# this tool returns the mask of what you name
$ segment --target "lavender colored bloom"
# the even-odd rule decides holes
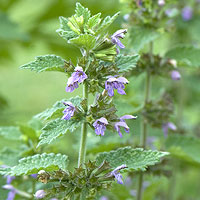
[[[170,129],[174,131],[178,129],[177,128],[174,123],[170,122],[163,124],[162,129],[165,137],[169,136],[168,135],[168,130]]]
[[[101,118],[96,120],[93,124],[93,126],[95,129],[95,133],[98,135],[102,135],[103,136],[106,129],[106,125],[108,125],[108,122],[106,118],[102,117]]]
[[[125,115],[121,117],[120,116],[120,121],[125,122],[125,119],[136,119],[138,117],[136,116],[129,115]]]
[[[136,197],[137,193],[137,191],[135,190],[130,190],[130,195],[134,197]]]
[[[188,21],[192,18],[193,12],[192,8],[188,6],[184,7],[182,10],[182,14],[181,12],[182,16],[182,17],[184,21]]]
[[[123,178],[119,171],[122,169],[126,168],[128,167],[124,164],[120,166],[119,166],[111,172],[111,175],[113,175],[117,181],[118,184],[123,184],[123,182],[122,178]]]
[[[125,179],[124,184],[124,185],[129,186],[133,185],[132,184],[132,180],[130,176],[129,176]]]
[[[8,176],[10,175],[6,176],[7,180],[6,181],[7,184],[11,184],[11,182],[17,177],[13,176]]]
[[[101,196],[99,200],[108,200],[108,197],[105,196]]]
[[[158,0],[158,5],[160,6],[164,6],[165,4],[165,0]]]
[[[125,84],[128,84],[129,82],[126,78],[122,77],[116,78],[112,76],[113,77],[109,77],[107,81],[105,83],[105,88],[107,91],[109,96],[114,96],[114,89],[117,89],[118,93],[122,95],[126,94],[124,90],[125,88]]]
[[[63,104],[67,106],[64,110],[64,112],[63,110],[64,116],[63,115],[62,120],[66,119],[64,120],[70,120],[72,116],[73,116],[76,109],[74,105],[73,107],[73,104],[70,102],[64,102]]]
[[[118,39],[120,38],[123,39],[125,37],[125,33],[127,33],[127,29],[121,29],[117,31],[111,36],[111,41],[112,43],[117,45],[118,46],[122,49],[126,47],[121,43],[122,42]]]
[[[44,198],[46,196],[46,192],[43,190],[39,190],[34,194],[35,198],[40,199]]]
[[[31,174],[30,176],[36,179],[38,174]]]
[[[172,80],[175,80],[176,81],[181,79],[181,75],[177,70],[173,70],[172,72],[171,70],[171,76]]]
[[[86,78],[87,80],[87,76],[83,71],[82,67],[77,67],[75,68],[75,72],[73,72],[71,76],[68,80],[66,90],[66,92],[73,92],[74,90],[75,89],[79,87],[78,83],[82,83]]]
[[[122,133],[121,132],[120,127],[124,127],[124,130],[128,133],[129,133],[129,129],[128,125],[124,122],[120,121],[120,122],[115,123],[115,128],[118,133],[120,137],[122,137]]]
[[[4,189],[10,190],[10,192],[8,194],[7,200],[14,200],[15,196],[17,192],[17,191],[12,185],[8,184],[1,187]]]

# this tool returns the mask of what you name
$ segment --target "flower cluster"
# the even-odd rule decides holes
[[[63,115],[62,120],[66,119],[64,120],[70,120],[71,118],[71,116],[72,118],[76,109],[71,102],[63,102],[63,104],[67,106],[64,110],[64,112],[63,110],[64,116]]]

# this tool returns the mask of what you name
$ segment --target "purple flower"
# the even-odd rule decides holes
[[[129,129],[128,125],[124,122],[120,122],[122,121],[115,123],[115,128],[118,133],[120,137],[122,137],[122,133],[121,132],[120,127],[124,127],[124,130],[128,133],[129,133]]]
[[[192,8],[188,6],[187,6],[183,8],[182,11],[182,17],[184,21],[188,21],[192,18],[193,12]]]
[[[35,198],[40,199],[44,198],[46,196],[46,192],[43,190],[39,190],[34,194]]]
[[[106,125],[108,125],[108,122],[106,118],[102,117],[101,118],[96,120],[93,124],[93,126],[95,129],[95,133],[98,135],[102,135],[103,136],[106,129]]]
[[[108,197],[105,196],[101,196],[99,200],[108,200]]]
[[[120,121],[125,122],[125,119],[136,119],[138,117],[136,116],[129,115],[125,115],[121,117],[120,116]]]
[[[114,96],[114,89],[117,89],[118,93],[122,95],[126,94],[124,90],[125,88],[125,84],[128,84],[129,82],[126,78],[122,77],[116,78],[112,76],[113,77],[109,77],[107,81],[105,83],[105,88],[107,91],[109,96]]]
[[[4,189],[10,190],[10,192],[8,194],[7,200],[14,200],[15,196],[17,192],[17,191],[12,185],[8,184],[1,187]]]
[[[36,179],[38,174],[31,174],[30,176]]]
[[[121,43],[122,42],[118,39],[120,38],[123,39],[125,37],[125,33],[127,33],[127,29],[121,29],[117,31],[111,36],[111,41],[112,43],[117,45],[118,46],[122,49],[126,47]]]
[[[160,6],[164,6],[165,4],[165,0],[158,0],[158,5]]]
[[[181,79],[181,74],[178,72],[180,71],[174,70],[172,71],[171,72],[171,76],[172,80],[175,80],[176,81]]]
[[[113,175],[117,181],[118,184],[123,184],[123,182],[122,178],[123,178],[119,171],[122,169],[126,168],[128,167],[124,164],[120,166],[119,166],[111,172],[111,175]]]
[[[168,122],[164,124],[163,123],[162,128],[165,138],[166,137],[168,136],[168,130],[170,129],[174,131],[177,130],[177,127],[175,126],[176,125],[171,122]]]
[[[8,176],[10,175],[6,176],[7,180],[6,181],[7,184],[11,184],[11,182],[17,177],[13,176]]]
[[[83,71],[82,67],[77,67],[75,68],[75,72],[73,72],[71,76],[68,80],[66,90],[66,92],[73,92],[74,90],[75,89],[79,87],[78,83],[82,83],[86,78],[87,80],[87,76]]]
[[[64,102],[63,104],[67,106],[64,110],[64,112],[63,110],[64,116],[63,115],[62,120],[66,119],[64,120],[70,120],[72,116],[73,116],[76,109],[74,105],[73,107],[73,104],[70,102]]]

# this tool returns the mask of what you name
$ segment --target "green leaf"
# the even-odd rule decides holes
[[[21,152],[17,150],[12,149],[7,147],[4,147],[6,148],[2,148],[4,149],[0,151],[0,164],[3,164],[8,166],[12,166],[18,163],[16,162],[19,160]]]
[[[76,8],[75,12],[78,17],[83,16],[84,20],[84,22],[87,22],[90,17],[90,15],[91,15],[89,10],[87,9],[89,8],[84,8],[78,1],[76,4]]]
[[[119,15],[121,13],[119,12],[117,13],[111,17],[109,16],[106,17],[102,22],[100,26],[97,30],[96,35],[97,35],[102,32],[106,30],[115,20]]]
[[[134,50],[136,52],[140,51],[145,45],[156,39],[160,36],[160,34],[154,30],[146,27],[142,27],[136,26],[130,29],[129,41],[129,44],[130,48]]]
[[[167,149],[171,154],[172,155],[186,161],[194,163],[200,164],[200,153],[199,155],[200,149],[200,139],[192,137],[188,137],[179,135],[171,135],[167,138],[166,143],[166,147]]]
[[[39,172],[41,170],[49,171],[53,171],[61,169],[66,171],[66,169],[68,162],[68,157],[65,155],[50,153],[51,154],[44,153],[42,154],[38,154],[24,158],[20,159],[18,165],[15,166],[10,168],[1,169],[0,172],[2,174],[4,174],[14,176],[26,175],[35,174]]]
[[[78,34],[74,32],[69,28],[68,23],[68,19],[64,17],[60,16],[62,17],[59,17],[60,24],[60,28],[56,30],[57,33],[66,40],[68,41],[69,40],[78,36]]]
[[[167,155],[170,153],[164,152],[155,151],[149,150],[143,150],[142,148],[138,148],[134,149],[131,147],[126,147],[122,148],[119,148],[116,150],[108,152],[106,152],[98,154],[97,159],[96,157],[97,162],[97,166],[98,164],[100,165],[104,160],[108,161],[111,167],[114,168],[115,168],[123,164],[126,164],[128,168],[127,170],[129,171],[136,170],[140,170],[145,171],[148,166],[153,165],[154,165],[159,162],[162,157]]]
[[[192,46],[179,46],[174,48],[173,48],[166,53],[165,56],[169,58],[174,59],[185,64],[189,66],[198,67],[200,66],[200,49],[196,48]]]
[[[137,61],[138,61],[140,57],[137,53],[136,55],[119,55],[117,56],[115,61],[118,68],[119,68],[119,72],[127,72],[131,70],[135,67],[136,67]]]
[[[65,99],[58,101],[50,108],[49,108],[35,116],[35,118],[44,119],[42,120],[47,120],[54,119],[60,117],[60,119],[63,115],[63,112],[62,112],[66,106],[62,103],[68,101],[72,103],[72,104],[80,109],[82,109],[81,107],[81,103],[83,100],[83,99],[77,96],[78,97],[73,97],[67,100],[68,99]]]
[[[88,30],[89,29],[92,29],[97,26],[100,22],[101,20],[100,15],[101,17],[101,13],[99,13],[89,18],[87,25]]]
[[[76,38],[71,39],[68,41],[72,44],[76,45],[81,48],[86,48],[84,49],[91,50],[93,47],[94,49],[95,43],[96,45],[96,40],[95,36],[88,34],[82,34],[80,35]]]
[[[40,136],[40,141],[37,146],[38,147],[44,144],[49,144],[53,142],[55,140],[61,135],[65,134],[69,131],[72,132],[82,124],[81,120],[78,120],[80,121],[74,119],[66,120],[56,119],[46,124],[46,125],[42,130],[42,134]]]
[[[64,69],[65,61],[65,60],[58,56],[54,55],[46,55],[44,56],[37,56],[35,60],[36,61],[33,61],[20,67],[22,69],[31,69],[29,70],[39,72],[48,71],[56,71],[65,72],[65,67]]]
[[[0,127],[0,136],[2,136],[8,139],[13,140],[21,140],[21,133],[18,127],[11,126],[9,127]]]

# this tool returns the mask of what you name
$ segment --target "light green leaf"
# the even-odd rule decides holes
[[[89,29],[92,29],[97,26],[100,22],[101,20],[100,15],[101,17],[101,13],[99,13],[89,18],[87,25],[88,30]]]
[[[15,140],[21,140],[21,133],[18,127],[11,126],[9,127],[0,127],[0,136],[2,136],[6,138],[6,139]]]
[[[68,41],[69,40],[78,36],[78,34],[74,32],[69,28],[68,23],[68,19],[64,17],[60,16],[62,17],[59,17],[60,24],[60,28],[56,30],[57,33],[66,40]]]
[[[130,48],[131,48],[136,52],[140,51],[145,45],[158,38],[160,35],[159,33],[152,29],[144,27],[134,26],[136,27],[131,28],[130,31],[129,40],[129,44]]]
[[[31,69],[29,70],[39,72],[48,71],[56,71],[65,72],[65,67],[64,69],[65,61],[65,60],[58,56],[54,55],[46,55],[44,56],[37,56],[35,60],[36,61],[33,61],[20,67],[22,69]]]
[[[41,170],[49,171],[53,171],[61,169],[66,171],[66,169],[68,162],[68,157],[65,155],[50,153],[51,154],[44,153],[42,154],[38,154],[24,158],[20,159],[18,165],[15,166],[10,168],[0,169],[0,173],[3,174],[14,176],[26,175],[35,174],[39,172]]]
[[[76,4],[76,8],[75,12],[78,17],[83,16],[84,20],[84,22],[87,22],[90,17],[90,15],[91,15],[89,10],[87,9],[89,8],[84,8],[78,1]]]
[[[66,106],[62,103],[68,101],[72,103],[72,104],[80,109],[82,109],[81,107],[81,103],[83,100],[83,99],[77,96],[78,97],[73,97],[67,100],[68,99],[65,99],[58,101],[50,108],[49,108],[35,116],[35,118],[44,119],[42,120],[47,120],[54,119],[60,117],[60,119],[63,115],[63,112],[62,112]]]
[[[119,68],[119,72],[127,72],[131,70],[135,67],[136,67],[137,61],[138,61],[140,56],[137,54],[135,55],[119,55],[117,56],[115,61],[118,68]]]
[[[173,48],[167,52],[165,56],[169,58],[174,59],[185,64],[189,66],[198,67],[200,66],[200,49],[196,48],[192,46],[179,46],[174,48]]]
[[[87,49],[88,50],[92,50],[90,49],[94,48],[95,44],[96,44],[96,40],[95,36],[88,34],[82,34],[80,35],[76,38],[70,39],[69,42],[73,44],[78,46],[78,47]]]
[[[115,20],[119,15],[121,13],[119,12],[117,13],[111,17],[109,16],[106,17],[102,22],[100,26],[97,30],[96,35],[97,35],[102,32],[106,30]]]
[[[68,131],[72,132],[82,124],[81,120],[78,120],[80,121],[74,119],[66,120],[56,119],[46,124],[46,125],[42,130],[42,134],[40,136],[40,141],[37,146],[38,147],[44,144],[49,144],[53,142],[55,140],[60,136],[67,133]]]
[[[97,166],[98,164],[100,165],[104,160],[108,161],[111,167],[114,168],[115,168],[123,164],[126,164],[128,168],[126,169],[129,171],[136,170],[140,170],[145,171],[148,166],[153,165],[154,165],[159,162],[162,157],[167,155],[170,153],[157,151],[147,150],[143,150],[142,148],[138,148],[134,149],[131,147],[123,147],[125,148],[120,148],[116,150],[108,152],[106,152],[98,154],[98,155],[96,159],[97,161]]]
[[[172,155],[186,161],[194,163],[200,164],[200,139],[192,137],[188,137],[179,135],[171,135],[167,138],[166,143],[166,147],[167,149],[171,154]]]

